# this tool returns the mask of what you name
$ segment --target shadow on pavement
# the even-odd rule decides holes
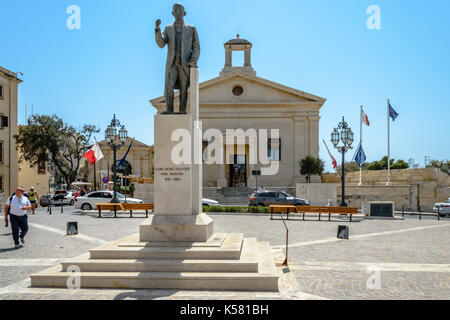
[[[115,300],[136,299],[134,300],[151,300],[159,298],[168,297],[169,297],[179,292],[179,290],[175,290],[147,289],[137,289],[136,291],[132,292],[127,292],[121,293],[115,296],[114,299]]]
[[[19,250],[14,247],[10,247],[12,248],[0,248],[0,253],[2,253],[12,251]]]

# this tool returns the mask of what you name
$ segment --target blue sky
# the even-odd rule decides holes
[[[187,13],[186,21],[197,27],[201,43],[200,82],[217,77],[224,64],[223,43],[235,37],[238,30],[242,37],[253,42],[252,64],[258,76],[326,98],[327,102],[321,110],[320,133],[320,157],[326,161],[326,169],[331,170],[331,162],[321,139],[328,141],[332,130],[344,115],[359,140],[359,108],[362,104],[372,124],[364,128],[364,146],[368,161],[378,160],[387,153],[386,99],[390,98],[392,104],[400,116],[391,126],[391,156],[407,160],[411,158],[423,165],[425,155],[441,160],[450,158],[449,102],[450,98],[450,18],[450,2],[446,0],[423,1],[337,0],[296,1],[292,0],[269,1],[265,0],[252,1],[184,0]],[[56,114],[77,127],[89,122],[102,128],[99,141],[114,112],[127,129],[130,135],[147,144],[153,144],[153,117],[155,111],[148,101],[163,94],[164,70],[166,51],[157,47],[154,40],[154,22],[160,17],[163,26],[172,22],[171,8],[174,1],[136,0],[43,0],[39,1],[19,0],[11,1],[1,0],[0,27],[2,34],[0,45],[0,66],[24,74],[19,94],[19,122],[24,123],[26,104],[30,113],[33,104],[35,113]],[[66,26],[68,5],[78,5],[81,10],[81,30],[69,30]],[[366,11],[370,4],[381,8],[381,30],[369,30],[365,24],[369,16]]]

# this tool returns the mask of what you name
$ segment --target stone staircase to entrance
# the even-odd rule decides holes
[[[203,198],[212,199],[218,201],[222,205],[229,205],[233,204],[248,205],[250,196],[254,191],[255,193],[255,188],[239,187],[227,187],[221,188],[207,187],[203,187]],[[279,187],[269,188],[266,190],[277,191],[285,191],[294,196],[296,195],[296,189],[292,187],[284,187],[286,188]]]

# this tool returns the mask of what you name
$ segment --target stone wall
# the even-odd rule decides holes
[[[298,183],[296,186],[296,197],[297,197],[309,200],[311,205],[316,206],[323,206],[327,205],[329,199],[331,199],[331,203],[336,206],[337,202],[337,189],[339,185],[334,183]]]
[[[415,184],[420,183],[435,182],[438,187],[450,187],[450,176],[442,172],[436,168],[422,168],[420,169],[403,169],[391,170],[391,183],[401,185]],[[376,170],[378,171],[369,170],[362,172],[362,181],[363,185],[385,185],[387,181],[387,170]],[[326,173],[322,175],[322,183],[340,183],[340,173]],[[352,185],[352,184],[357,185],[359,182],[359,171],[347,173],[345,180],[347,184]]]
[[[401,210],[402,206],[404,206],[406,210],[416,210],[415,201],[416,195],[411,185],[398,185],[396,186],[346,186],[345,191],[345,200],[348,206],[361,208],[363,207],[363,203],[371,201],[394,201],[396,210]],[[341,196],[341,189],[338,185],[337,192],[338,203],[340,202]]]
[[[154,185],[152,184],[143,184],[133,183],[134,189],[133,197],[138,199],[142,199],[145,203],[153,203],[154,201]]]
[[[360,186],[350,185],[345,187],[345,197],[347,205],[362,208],[363,202],[376,201],[394,201],[396,210],[401,210],[403,206],[408,211],[417,211],[419,204],[423,212],[424,211],[430,212],[435,204],[433,203],[444,201],[450,198],[450,187],[437,187],[436,182],[430,182],[426,183],[414,184],[407,185],[379,186]],[[341,189],[339,185],[337,188],[337,193],[338,203],[341,196]]]
[[[358,186],[359,180],[359,171],[346,173],[346,201],[349,205],[354,206],[361,207],[361,203],[368,201],[394,201],[396,209],[400,210],[404,206],[406,210],[410,210],[417,211],[419,204],[423,211],[431,211],[434,205],[434,203],[447,200],[450,196],[450,176],[442,172],[436,168],[423,168],[419,169],[409,169],[391,170],[391,180],[392,186],[386,187],[387,177],[387,170],[371,171],[362,171],[362,180],[363,186]],[[337,173],[327,173],[322,176],[322,183],[336,183],[340,184],[340,175]],[[337,191],[339,199],[342,193],[339,186]]]

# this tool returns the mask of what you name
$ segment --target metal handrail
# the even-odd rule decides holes
[[[283,263],[282,262],[282,266],[288,266],[288,237],[289,231],[284,219],[281,214],[281,218],[284,225],[286,229],[286,246],[285,259]]]

